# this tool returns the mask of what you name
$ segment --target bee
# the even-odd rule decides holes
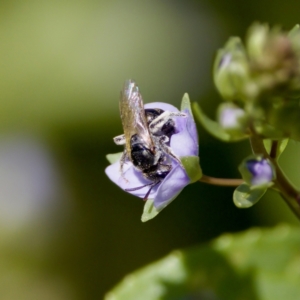
[[[181,112],[175,112],[165,111],[159,108],[149,109],[144,109],[143,100],[137,85],[132,79],[125,82],[120,98],[119,107],[124,134],[115,137],[114,142],[118,145],[126,145],[120,163],[120,170],[123,177],[123,166],[126,161],[130,160],[135,168],[141,172],[144,177],[150,181],[150,183],[130,189],[125,189],[125,191],[134,191],[149,186],[149,189],[143,199],[146,201],[152,189],[156,186],[161,183],[164,178],[169,174],[172,169],[172,159],[176,161],[182,166],[180,159],[174,154],[170,147],[170,140],[172,135],[176,133],[175,123],[172,117],[185,117],[186,115]]]

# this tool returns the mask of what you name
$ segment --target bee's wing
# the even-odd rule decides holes
[[[131,152],[130,141],[132,135],[137,134],[141,138],[142,138],[146,146],[150,149],[154,150],[154,145],[150,135],[145,115],[144,107],[142,97],[139,91],[139,89],[135,82],[131,80],[125,81],[125,83],[122,91],[119,104],[122,123],[125,137],[126,141],[126,150],[129,156]]]

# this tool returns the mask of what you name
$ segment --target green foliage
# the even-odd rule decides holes
[[[177,197],[179,193],[178,193],[168,200],[164,207],[158,208],[157,209],[154,205],[154,200],[152,199],[148,199],[145,203],[142,216],[141,219],[142,222],[146,222],[154,218],[155,217],[168,205]]]
[[[275,142],[275,149],[276,157],[278,160],[280,156],[286,148],[286,147],[288,143],[289,139],[284,139],[276,141]],[[270,139],[266,139],[264,140],[263,141],[264,145],[268,154],[270,154],[272,150],[273,152],[272,145],[274,145],[274,141]]]
[[[300,130],[299,121],[300,111],[299,107],[300,87],[300,44],[299,40],[300,32],[298,24],[289,33],[277,26],[271,28],[266,24],[255,23],[249,28],[245,42],[245,47],[239,38],[235,37],[231,37],[221,50],[219,50],[214,63],[214,81],[217,88],[224,100],[233,102],[239,105],[251,122],[250,129],[265,138],[279,139],[286,138],[291,138],[300,141]],[[212,130],[223,140],[229,139],[223,137],[220,130]]]
[[[194,102],[193,105],[193,109],[194,115],[196,118],[207,131],[213,136],[225,142],[234,142],[242,140],[248,137],[245,133],[236,133],[232,134],[230,133],[225,129],[217,122],[212,120],[205,115],[198,103]]]
[[[152,219],[157,216],[160,211],[154,206],[154,200],[152,199],[148,199],[145,203],[143,213],[141,219],[142,222],[145,222]]]
[[[248,208],[252,206],[258,202],[265,193],[267,191],[267,187],[263,187],[252,189],[251,188],[247,183],[243,183],[235,189],[233,196],[233,200],[235,205],[239,208]]]
[[[193,183],[197,181],[201,178],[202,174],[202,172],[199,161],[199,157],[193,156],[186,156],[180,158],[182,164],[190,179],[190,183]]]
[[[123,152],[118,152],[120,153],[108,154],[106,155],[106,159],[108,160],[110,164],[112,164],[119,160],[123,154]]]
[[[254,229],[238,234],[225,234],[209,244],[186,250],[175,251],[166,257],[127,276],[110,292],[106,295],[105,300],[133,300],[137,299],[152,300],[194,299],[259,300],[280,300],[285,299],[298,300],[300,293],[300,257],[299,253],[300,243],[300,228],[292,228],[283,224],[273,229]]]
[[[190,99],[188,93],[185,93],[182,99],[181,104],[180,110],[182,111],[187,110],[189,111],[192,116],[193,116],[191,105]]]
[[[300,118],[300,113],[299,100],[295,100],[286,102],[284,101],[274,109],[269,110],[267,116],[270,122],[274,127],[279,128],[286,133],[285,136],[291,138],[295,140],[300,141],[300,126],[299,122]]]
[[[224,47],[218,51],[214,64],[213,73],[214,82],[218,90],[224,99],[229,100],[234,100],[238,98],[242,97],[243,88],[244,84],[248,79],[249,75],[249,69],[248,65],[247,58],[244,47],[239,37],[231,37],[227,42]]]

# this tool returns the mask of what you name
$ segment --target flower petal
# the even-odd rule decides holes
[[[183,188],[190,183],[190,179],[184,169],[180,166],[176,160],[172,159],[172,170],[160,184],[152,189],[148,198],[153,200],[154,205],[156,209],[161,210],[174,200]],[[198,139],[196,125],[190,111],[187,109],[183,111],[188,115],[185,117],[173,117],[176,125],[176,133],[171,136],[170,146],[173,152],[179,157],[198,156]],[[113,164],[107,167],[105,171],[108,177],[123,190],[136,188],[152,182],[144,177],[141,171],[137,170],[130,161],[126,161],[123,168],[123,175],[121,174],[120,167],[120,159]],[[158,108],[167,111],[180,112],[177,108],[167,103],[155,102],[144,105],[145,109],[150,108]],[[144,197],[149,189],[149,185],[135,191],[130,191],[130,193],[141,198]]]
[[[177,108],[174,106],[170,104],[161,102],[153,102],[151,103],[145,104],[144,107],[146,109],[150,109],[151,107],[151,109],[156,108],[163,109],[161,110],[168,111],[179,112],[178,108]]]
[[[251,155],[243,160],[239,166],[239,170],[245,182],[253,188],[257,188],[265,186],[270,186],[274,183],[271,182],[276,178],[276,173],[274,167],[270,161],[266,159],[259,155],[257,156]]]
[[[251,160],[247,161],[246,165],[247,165],[249,171],[253,176],[251,183],[254,187],[255,186],[266,184],[272,181],[274,176],[274,172],[272,167],[268,161],[264,159],[260,160],[262,161]]]
[[[160,185],[158,188],[156,196],[154,200],[154,204],[157,209],[161,210],[167,206],[170,202],[172,202],[185,186],[189,184],[190,180],[186,173],[184,169],[182,168],[177,164],[171,171],[165,179]]]
[[[123,177],[120,170],[120,161],[118,161],[113,164],[109,166],[104,170],[106,174],[109,178],[112,181],[122,189],[124,190],[127,189],[136,188],[152,182],[145,178],[140,171],[136,170],[131,162],[125,162],[123,169]],[[150,187],[146,186],[146,187],[139,189],[135,191],[130,191],[130,193],[138,197],[143,198],[146,194]],[[154,187],[150,193],[149,198],[154,198],[156,194],[157,187]]]
[[[188,111],[183,111],[188,114],[186,118],[181,117],[176,119],[176,128],[178,132],[172,136],[170,145],[174,153],[179,157],[184,156],[198,156],[198,152],[199,150],[197,132],[195,123],[192,117]]]
[[[174,153],[178,156],[198,156],[199,147],[198,144],[198,137],[196,125],[192,115],[190,111],[186,109],[187,110],[182,111],[187,114],[187,117],[173,117],[176,125],[177,134],[172,135],[171,139],[170,146]],[[179,110],[177,108],[170,104],[158,102],[153,102],[155,103],[150,103],[145,105],[145,109],[150,108],[157,108],[162,109],[166,111],[174,111],[178,112]]]

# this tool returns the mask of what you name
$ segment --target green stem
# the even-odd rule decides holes
[[[211,177],[206,175],[202,175],[201,179],[199,181],[204,183],[221,186],[234,187],[241,185],[244,181],[241,179],[231,179],[219,178]]]
[[[300,205],[299,201],[300,197],[300,193],[289,181],[278,164],[276,159],[276,155],[270,155],[267,153],[262,140],[254,134],[250,137],[250,141],[253,152],[258,155],[263,155],[265,158],[269,159],[275,168],[276,175],[276,179],[274,181],[276,188],[278,188],[279,192],[285,201],[296,216],[300,221]],[[272,154],[272,150],[271,152],[270,154]]]
[[[269,154],[271,158],[272,158],[276,159],[277,155],[277,153],[278,141],[273,141],[271,147],[270,154]]]

